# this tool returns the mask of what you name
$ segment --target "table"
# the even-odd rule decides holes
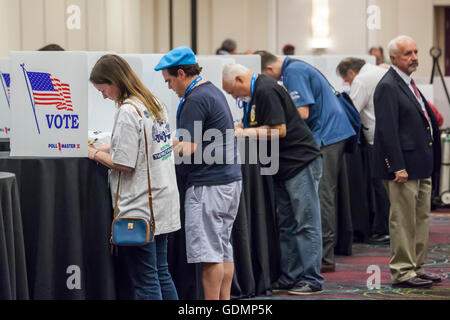
[[[7,153],[0,153],[0,171],[14,172],[17,178],[21,209],[26,259],[26,266],[30,299],[117,299],[116,265],[109,252],[109,238],[112,215],[112,206],[107,183],[107,169],[88,159],[42,159],[10,158]]]
[[[10,149],[10,144],[9,139],[4,138],[0,138],[0,152],[7,151],[11,150]]]
[[[112,204],[107,182],[107,168],[88,159],[78,159],[72,158],[58,159],[44,158],[36,159],[9,157],[8,153],[0,153],[0,170],[15,172],[18,180],[21,200],[30,299],[130,299],[132,293],[124,267],[120,252],[118,257],[111,257],[109,245],[110,226],[112,218]],[[265,294],[270,290],[270,285],[279,275],[279,260],[278,237],[271,177],[259,175],[260,165],[243,165],[244,180],[240,206],[232,234],[232,241],[234,248],[236,270],[232,288],[232,297],[244,297]],[[186,264],[184,229],[169,235],[168,252],[169,267],[181,299],[199,299],[203,298],[200,264]],[[67,273],[70,266],[79,267],[81,275],[80,288],[69,289],[67,285],[68,280],[74,285],[74,271]],[[184,224],[184,209],[181,213],[182,226]],[[181,191],[181,203],[184,203],[184,195]]]
[[[0,152],[0,171],[14,172],[17,178],[22,217],[29,295],[30,299],[131,299],[132,292],[119,250],[119,257],[110,256],[109,238],[112,215],[112,203],[108,187],[107,168],[87,158],[35,159],[9,157],[8,153]],[[239,210],[232,233],[235,262],[235,272],[232,284],[232,297],[239,298],[269,294],[272,284],[280,275],[278,231],[272,177],[260,175],[260,166],[256,164],[246,164],[242,166],[243,178],[243,188]],[[184,228],[169,235],[168,250],[169,268],[181,299],[199,299],[203,297],[200,264],[186,264]],[[339,196],[339,237],[337,252],[343,254],[351,254],[352,231],[350,202],[348,198],[349,185],[346,171],[342,170],[340,180],[341,192]],[[184,204],[184,194],[180,191],[180,201]],[[184,211],[182,206],[181,221],[184,226]],[[181,190],[183,181],[178,181]]]
[[[0,172],[0,300],[13,300],[17,299],[22,300],[28,299],[28,291],[24,244],[20,204],[18,189],[15,174],[4,172]]]
[[[260,176],[260,165],[242,165],[243,179],[243,185],[237,217],[234,223],[231,237],[234,253],[235,271],[231,291],[232,298],[242,298],[269,294],[272,282],[280,276],[279,255],[279,245],[272,176]],[[180,298],[189,300],[202,299],[203,295],[201,280],[201,264],[186,264],[186,257],[184,228],[169,235],[168,252],[168,264]],[[181,205],[181,223],[184,227],[184,206]],[[184,204],[184,193],[180,191],[180,203]],[[179,178],[178,185],[182,190],[183,183]]]

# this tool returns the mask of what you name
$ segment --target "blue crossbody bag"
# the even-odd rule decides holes
[[[116,217],[118,200],[120,187],[120,179],[121,173],[119,170],[119,178],[115,197],[114,216],[111,229],[111,242],[112,246],[142,246],[149,243],[151,238],[154,241],[155,223],[153,211],[151,187],[148,151],[147,135],[144,124],[145,149],[147,164],[147,178],[148,182],[150,215],[150,219],[139,217],[122,217],[118,218]],[[142,118],[141,112],[139,110],[136,106],[130,103],[134,107],[141,118]]]

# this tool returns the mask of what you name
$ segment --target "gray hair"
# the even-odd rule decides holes
[[[404,35],[402,35],[395,38],[390,41],[387,47],[389,55],[390,56],[396,56],[398,49],[398,48],[397,44],[402,40],[408,39],[414,41],[411,37]]]
[[[249,69],[244,66],[240,64],[228,64],[224,66],[223,71],[223,81],[229,83],[234,81],[236,77],[237,76],[241,75],[245,75],[251,72]]]
[[[353,70],[357,73],[359,73],[362,68],[366,63],[366,61],[362,59],[352,57],[348,57],[348,58],[343,59],[338,65],[336,69],[338,74],[342,77],[346,76],[349,70]]]

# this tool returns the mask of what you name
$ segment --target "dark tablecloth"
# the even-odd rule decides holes
[[[0,172],[0,300],[13,300],[17,299],[22,300],[29,299],[28,291],[26,267],[24,243],[20,205],[18,189],[15,175],[12,173]]]
[[[13,158],[0,154],[0,171],[15,172],[18,181],[22,213],[30,299],[131,299],[131,288],[121,260],[120,249],[118,257],[111,257],[109,243],[112,206],[107,180],[107,168],[88,159],[35,159]],[[256,164],[242,165],[243,179],[243,189],[238,213],[232,233],[235,262],[235,271],[232,287],[232,298],[269,294],[270,284],[279,277],[279,244],[272,176],[260,176],[260,166]],[[201,281],[201,269],[199,264],[186,264],[186,257],[184,228],[169,235],[168,252],[169,267],[181,299],[199,299],[203,297]],[[339,212],[338,216],[339,238],[336,250],[337,254],[351,254],[352,230],[348,177],[344,167],[340,179]],[[68,282],[72,283],[75,276],[73,266],[78,267],[81,275],[80,288],[69,289]],[[184,209],[182,204],[181,221],[184,226]],[[184,192],[180,192],[181,203],[184,204]],[[183,189],[181,180],[178,188]]]
[[[0,138],[0,152],[2,152],[9,151],[10,149],[10,144],[9,139]]]
[[[11,158],[4,154],[0,156],[0,171],[15,172],[18,181],[25,247],[29,293],[30,299],[117,299],[114,262],[109,252],[109,239],[112,207],[107,184],[107,169],[87,159],[33,159]],[[80,288],[73,288],[68,283],[76,283],[79,275]]]

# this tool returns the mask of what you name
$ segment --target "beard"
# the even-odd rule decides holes
[[[408,66],[408,71],[410,74],[416,71],[419,65],[418,62],[416,62],[412,63],[412,64]]]

